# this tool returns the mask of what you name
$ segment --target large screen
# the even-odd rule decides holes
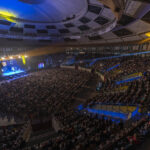
[[[44,68],[44,63],[39,63],[38,65],[38,69],[40,69]]]

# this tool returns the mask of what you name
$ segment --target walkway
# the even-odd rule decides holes
[[[86,102],[87,99],[92,98],[95,94],[96,96],[97,90],[96,92],[96,87],[98,83],[98,78],[97,78],[94,76],[92,77],[91,78],[81,90],[81,91],[74,96],[77,100],[82,101],[82,103]]]

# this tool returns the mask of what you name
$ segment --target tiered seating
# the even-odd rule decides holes
[[[17,126],[0,127],[0,149],[3,150],[18,150],[22,149],[22,148],[24,145],[23,135],[26,128],[26,124],[25,126],[19,125],[20,126],[15,125]]]
[[[28,150],[89,150],[93,149],[98,150],[127,150],[131,148],[135,149],[135,144],[143,142],[143,138],[148,135],[150,126],[148,117],[136,118],[133,123],[131,119],[130,125],[127,128],[121,120],[119,120],[120,124],[112,118],[89,113],[87,109],[79,111],[73,108],[72,106],[75,100],[76,93],[93,77],[91,73],[83,72],[84,71],[55,68],[53,69],[45,70],[31,74],[27,77],[13,81],[10,83],[0,85],[1,94],[0,95],[0,111],[20,117],[21,117],[25,120],[33,121],[39,119],[51,118],[52,115],[61,125],[60,129],[56,134],[47,140],[38,144],[21,148]],[[92,68],[104,73],[105,79],[103,82],[102,87],[95,97],[88,98],[84,104],[84,108],[97,103],[104,104],[99,108],[103,110],[107,107],[109,111],[117,110],[123,113],[131,112],[135,111],[138,105],[139,107],[149,105],[150,91],[149,65],[150,61],[142,57],[137,63],[137,56],[136,59],[132,58],[124,59],[118,58],[110,61],[104,60],[96,63]],[[115,83],[135,75],[142,75],[140,79],[118,84]],[[13,142],[16,141],[16,136],[18,137],[19,130],[16,134],[12,134],[14,138]],[[107,69],[118,64],[121,64],[112,70]],[[20,147],[20,141],[16,149]],[[5,147],[10,145],[6,143]],[[126,106],[133,105],[127,108]],[[11,146],[14,143],[10,143]],[[101,63],[105,64],[100,65]],[[96,86],[95,91],[96,93]]]
[[[33,119],[34,118],[48,117],[50,113],[62,106],[60,105],[66,101],[71,102],[73,94],[77,92],[80,88],[80,87],[86,83],[86,82],[90,77],[90,72],[89,74],[84,72],[74,70],[60,69],[51,69],[49,70],[45,70],[38,72],[32,74],[27,77],[23,78],[13,81],[10,83],[1,84],[0,87],[1,92],[0,95],[1,99],[0,100],[0,111],[9,114],[17,116],[20,118],[24,119],[29,117]]]
[[[150,137],[149,135],[150,131],[150,122],[148,118],[144,118],[146,119],[142,119],[139,121],[132,127],[127,130],[122,134],[123,136],[118,140],[117,140],[112,144],[108,146],[108,149],[111,150],[119,149],[124,150],[133,149],[137,149],[140,144],[148,137]]]
[[[141,60],[137,62],[137,59],[129,60],[121,62],[119,66],[113,70],[112,70],[109,72],[106,71],[104,72],[105,80],[103,84],[103,88],[102,88],[100,93],[94,98],[93,99],[94,102],[104,102],[113,103],[132,104],[139,104],[144,103],[146,104],[149,97],[150,96],[149,91],[150,90],[149,85],[149,72],[148,70],[150,61],[145,59],[140,58],[142,59]],[[120,81],[126,78],[128,79],[129,78],[135,77],[140,74],[142,74],[142,76],[140,79],[129,82],[123,83],[119,85],[116,84],[117,81]],[[123,86],[127,86],[128,88],[122,92],[119,91]],[[114,72],[117,70],[121,70],[121,72],[117,74],[116,73],[114,77],[113,71]],[[118,89],[118,91],[117,93],[116,89]],[[97,66],[99,66],[98,64],[97,62]],[[145,77],[145,73],[147,74]],[[98,63],[101,64],[101,62]],[[111,64],[115,65],[112,63],[111,63]],[[91,101],[90,99],[89,102]]]

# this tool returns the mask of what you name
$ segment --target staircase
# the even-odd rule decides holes
[[[55,133],[53,130],[44,130],[34,133],[33,132],[29,140],[26,145],[27,148],[29,145],[29,147],[39,143],[41,143],[45,141],[46,141],[52,137]]]

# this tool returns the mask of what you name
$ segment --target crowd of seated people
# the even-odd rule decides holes
[[[50,70],[45,70],[38,72],[33,73],[26,77],[15,80],[9,83],[5,83],[0,85],[0,98],[1,96],[0,103],[0,111],[1,113],[5,113],[7,115],[12,115],[25,119],[29,117],[32,118],[39,118],[44,116],[44,117],[48,116],[55,110],[65,101],[72,101],[73,94],[79,90],[81,86],[85,84],[88,80],[90,77],[90,72],[89,74],[84,72],[74,70],[60,69],[48,69]]]
[[[0,149],[3,150],[19,150],[23,148],[24,146],[24,142],[25,142],[23,137],[24,133],[27,128],[27,124],[23,125],[16,125],[4,126],[0,127]]]
[[[63,112],[63,114],[56,114],[56,117],[63,123],[63,127],[62,129],[58,131],[57,136],[53,137],[47,141],[43,143],[32,146],[34,147],[26,148],[28,150],[30,149],[39,150],[39,149],[44,150],[48,149],[51,150],[88,150],[95,149],[97,148],[99,144],[104,144],[108,141],[107,140],[111,138],[110,136],[115,137],[116,130],[117,131],[121,131],[122,127],[122,124],[117,124],[112,122],[111,119],[105,120],[104,117],[99,118],[97,115],[94,116],[90,114],[84,115],[86,114],[81,114],[77,112],[76,113],[70,110],[71,111],[66,110],[68,111]]]
[[[56,136],[52,137],[48,140],[38,144],[24,148],[22,148],[21,139],[16,139],[21,130],[19,129],[14,133],[12,128],[9,132],[13,134],[13,140],[9,143],[3,144],[2,150],[11,150],[11,148],[6,146],[14,145],[14,149],[18,150],[22,149],[29,150],[93,150],[91,149],[100,150],[127,150],[132,147],[133,149],[138,142],[142,142],[144,137],[148,135],[150,131],[150,125],[149,118],[140,118],[134,122],[127,129],[122,121],[119,124],[111,120],[111,118],[106,118],[103,116],[94,115],[87,112],[83,113],[72,108],[73,101],[75,101],[74,94],[78,92],[81,88],[92,77],[91,73],[84,72],[82,71],[57,68],[32,73],[28,76],[11,82],[12,83],[5,83],[0,85],[0,111],[8,115],[13,114],[14,116],[21,117],[25,120],[49,117],[53,114],[56,119],[61,123],[62,127],[57,133]],[[92,68],[104,73],[105,79],[103,82],[103,87],[97,95],[91,98],[87,98],[85,105],[97,102],[102,102],[110,104],[115,104],[119,103],[128,105],[135,104],[141,104],[148,105],[150,96],[150,81],[148,67],[149,60],[143,58],[137,62],[137,59],[124,59],[119,58],[112,60],[98,61]],[[115,88],[119,89],[123,85],[117,85],[115,81],[120,81],[128,76],[141,71],[142,75],[140,79],[130,82],[124,83],[128,88],[123,92],[112,92]],[[118,64],[120,64],[118,67],[111,71],[107,71],[108,68]],[[113,74],[116,69],[121,70],[119,73]],[[5,130],[0,133],[5,136]]]
[[[134,149],[138,148],[139,145],[143,142],[144,142],[145,139],[150,137],[150,122],[148,117],[144,118],[138,121],[133,125],[135,126],[132,126],[129,128],[125,130],[124,131],[124,132],[120,138],[113,142],[113,144],[109,145],[108,146],[110,150],[121,150]]]
[[[101,72],[102,73],[103,73],[109,68],[113,66],[121,63],[122,59],[118,58],[117,58],[113,60],[112,59],[102,60],[95,62],[95,64],[91,67],[94,68],[96,70]]]
[[[104,75],[105,81],[103,81],[103,87],[102,87],[100,92],[93,98],[88,100],[89,104],[92,100],[94,102],[99,102],[116,103],[129,104],[127,105],[134,104],[143,104],[148,105],[149,103],[150,94],[150,89],[149,85],[150,81],[149,74],[150,76],[149,69],[150,60],[144,58],[134,59],[128,59],[127,57],[126,61],[122,61],[117,58],[117,60],[115,60],[110,63],[105,60],[105,67],[108,68],[118,64],[120,64],[117,68],[111,69],[113,70],[107,71],[105,69]],[[118,84],[116,83],[119,81],[125,80],[139,76],[139,75],[142,77],[137,80],[133,80],[132,82],[126,82]],[[128,87],[127,88],[124,92],[118,91],[124,86]],[[96,67],[99,66],[100,69],[101,67],[101,61],[97,62]],[[118,89],[117,93],[115,88],[116,89]]]
[[[94,115],[89,113],[88,112],[83,114],[79,112],[75,112],[74,110],[64,109],[64,110],[57,113],[55,114],[56,118],[62,122],[63,126],[61,130],[59,130],[56,136],[50,138],[50,139],[39,144],[37,144],[31,147],[26,147],[26,150],[80,150],[93,150],[91,149],[100,150],[128,150],[131,148],[134,150],[137,146],[137,144],[141,144],[148,135],[149,135],[150,131],[150,119],[147,117],[134,121],[130,126],[126,127],[123,122],[118,123],[112,122],[111,118],[107,118],[107,119],[103,116]]]
[[[120,104],[131,105],[136,104],[136,105],[140,104],[149,105],[150,91],[150,86],[149,88],[150,82],[150,80],[146,77],[142,77],[141,79],[133,81],[129,83],[125,83],[124,85],[115,86],[117,85],[111,86],[106,86],[102,87],[105,89],[101,89],[104,91],[100,91],[94,98],[87,100],[90,102],[100,102],[116,104]],[[128,88],[128,89],[122,92],[119,91],[119,89],[123,86],[127,86]],[[114,91],[112,90],[116,89],[117,87],[118,91]]]
[[[67,57],[68,56],[63,53],[59,53],[61,54],[54,54],[50,55],[52,59],[52,63],[54,66],[58,66],[63,62],[66,60]]]
[[[73,70],[63,69],[58,68],[54,69],[45,70],[38,72],[31,73],[29,76],[15,80],[11,82],[5,82],[0,85],[1,92],[0,95],[1,99],[0,100],[0,112],[1,116],[7,115],[8,117],[13,116],[19,118],[26,121],[30,119],[31,121],[34,120],[46,118],[50,118],[53,113],[58,110],[63,106],[64,108],[68,104],[73,105],[73,95],[79,91],[82,86],[91,78],[91,74],[86,72]],[[2,137],[1,142],[1,146],[0,144],[2,150],[20,150],[23,142],[22,137],[22,127],[18,128],[11,126],[2,128],[0,133]]]
[[[143,135],[145,132],[145,135],[149,133],[149,118],[143,119],[138,120],[132,123],[129,128],[123,127],[122,123],[118,124],[111,121],[111,119],[105,120],[102,118],[97,117],[99,116],[94,116],[90,114],[82,114],[74,111],[76,110],[69,109],[69,105],[65,107],[61,107],[58,113],[55,114],[55,117],[62,123],[63,127],[58,133],[58,134],[55,138],[51,138],[50,140],[46,142],[41,145],[35,145],[35,150],[41,149],[45,149],[56,150],[54,149],[63,150],[89,150],[93,149],[102,150],[111,150],[109,149],[116,150],[126,150],[132,148],[134,149],[137,141],[142,142],[140,137],[135,136],[138,134]],[[139,72],[147,72],[147,76],[143,75],[141,79],[133,81],[134,82],[124,83],[129,87],[126,91],[122,93],[118,92],[119,93],[113,92],[115,93],[109,92],[114,88],[122,87],[120,85],[115,85],[113,81],[108,84],[106,79],[104,82],[104,86],[101,93],[100,91],[97,96],[88,100],[89,103],[101,102],[117,104],[118,103],[129,105],[134,104],[139,104],[143,103],[148,104],[149,102],[149,77],[148,68],[142,66],[144,61],[139,62],[137,66],[135,66],[137,60],[129,60],[131,67],[127,68],[127,65],[121,64],[123,72],[120,76],[117,76],[116,81],[121,78],[128,75]],[[111,74],[107,77],[110,77],[111,82]],[[111,64],[115,65],[117,62]],[[134,69],[131,68],[134,67]]]
[[[84,60],[90,59],[88,60],[92,59],[104,57],[108,56],[112,56],[112,54],[106,54],[108,55],[104,54],[100,53],[102,54],[91,53],[87,53],[81,52],[76,56],[76,59],[77,61]]]

